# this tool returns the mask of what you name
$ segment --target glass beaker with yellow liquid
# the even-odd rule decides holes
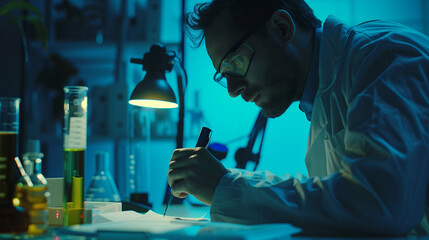
[[[20,207],[15,207],[13,203],[15,180],[16,175],[14,169],[15,162],[14,159],[18,154],[19,116],[19,112],[20,98],[6,98],[0,97],[0,233],[22,233],[27,231],[29,222],[29,215]]]
[[[64,124],[64,197],[65,225],[84,224],[84,171],[87,130],[87,94],[88,88],[83,86],[67,86],[63,88],[65,93],[64,109],[65,113]]]
[[[16,186],[16,195],[14,201],[14,205],[23,207],[29,216],[30,218],[30,223],[27,232],[30,235],[44,234],[48,228],[48,212],[47,207],[50,195],[48,188],[47,181],[42,173],[42,161],[43,153],[40,153],[40,142],[37,140],[27,140],[26,145],[26,151],[23,156],[24,171],[20,169],[21,173],[21,177]],[[18,167],[20,167],[19,159],[15,158],[17,162]]]

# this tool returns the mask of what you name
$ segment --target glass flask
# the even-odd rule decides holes
[[[88,191],[87,190],[85,201],[105,202],[117,202],[121,201],[119,193],[113,178],[111,174],[110,169],[109,154],[106,152],[96,152],[96,171],[91,181]]]
[[[23,207],[30,218],[30,223],[28,227],[27,234],[34,235],[45,233],[48,227],[48,212],[47,207],[50,194],[49,195],[47,182],[41,171],[42,165],[42,159],[43,155],[40,151],[40,142],[36,140],[27,140],[26,154],[23,154],[23,161],[25,172],[23,173],[16,186],[16,196],[14,200],[14,205]]]
[[[87,87],[79,86],[67,86],[63,88],[65,93],[64,108],[64,193],[64,221],[65,226],[84,223],[84,171],[87,130]]]
[[[21,233],[27,231],[29,218],[28,216],[21,207],[14,207],[13,202],[16,180],[14,170],[15,163],[14,158],[17,157],[18,149],[19,117],[19,110],[20,98],[0,98],[0,233]]]

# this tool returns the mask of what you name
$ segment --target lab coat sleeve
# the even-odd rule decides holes
[[[345,151],[342,161],[345,167],[342,171],[336,172],[325,178],[310,178],[304,182],[291,178],[280,181],[267,182],[258,173],[254,176],[247,172],[233,171],[222,178],[214,194],[211,211],[211,220],[250,224],[257,224],[279,222],[291,223],[306,230],[318,233],[378,234],[403,234],[419,224],[422,219],[425,208],[429,177],[429,62],[428,49],[422,49],[414,46],[400,36],[386,36],[377,41],[368,40],[366,44],[362,44],[351,54],[362,54],[350,63],[350,80],[342,90],[347,102],[347,124],[344,141]]]

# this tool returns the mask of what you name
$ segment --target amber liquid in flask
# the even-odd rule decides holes
[[[88,88],[79,86],[69,86],[64,88],[65,94],[64,111],[65,109],[64,136],[64,206],[65,214],[64,223],[66,226],[84,223],[84,173],[87,124],[87,100],[86,93]]]
[[[29,215],[30,221],[27,232],[30,235],[34,235],[41,234],[45,233],[48,227],[47,218],[47,200],[46,196],[47,190],[47,186],[38,186],[34,187],[24,186],[16,186],[16,198],[19,199],[18,205],[24,208],[28,215]]]
[[[14,172],[15,163],[14,159],[17,155],[18,146],[19,118],[19,110],[20,98],[4,98],[0,97],[0,234],[17,233],[22,233],[26,231],[28,227],[29,219],[28,215],[23,208],[13,206],[13,200],[15,188],[15,177],[17,177]]]
[[[26,145],[26,151],[23,155],[23,171],[20,169],[21,176],[16,186],[16,195],[14,199],[14,205],[23,207],[29,215],[30,219],[30,224],[27,231],[28,235],[36,235],[45,233],[48,228],[48,212],[47,207],[50,196],[48,189],[47,181],[42,173],[42,163],[43,153],[40,153],[40,141],[36,140],[27,140]],[[19,159],[14,159],[18,163]]]
[[[0,132],[0,233],[22,233],[28,230],[29,217],[22,207],[13,206],[14,187],[15,183],[14,181],[13,160],[16,154],[16,148],[17,134],[12,132]]]

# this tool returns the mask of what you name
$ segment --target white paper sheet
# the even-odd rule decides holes
[[[150,210],[146,213],[142,214],[132,211],[115,212],[102,214],[100,216],[111,222],[105,222],[101,223],[77,225],[67,228],[67,232],[89,234],[95,234],[99,231],[115,231],[119,232],[123,231],[130,232],[142,232],[155,234],[159,234],[181,229],[188,227],[191,225],[203,225],[211,222],[207,219],[203,218],[186,218],[167,216],[160,215]]]

